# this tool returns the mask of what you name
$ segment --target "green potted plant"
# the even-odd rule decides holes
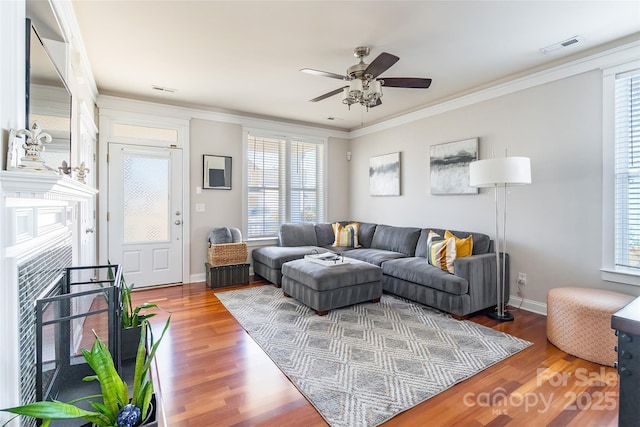
[[[149,369],[158,348],[169,326],[171,316],[169,315],[158,341],[154,340],[152,331],[148,320],[142,320],[141,338],[138,344],[133,381],[131,391],[116,370],[112,356],[106,346],[97,335],[91,350],[82,349],[82,353],[85,359],[96,375],[84,377],[84,381],[96,380],[100,383],[101,394],[82,397],[66,403],[57,401],[41,401],[2,410],[6,412],[33,417],[44,420],[42,427],[48,427],[52,420],[81,418],[99,427],[129,427],[149,425],[155,425],[156,420],[147,420],[151,412],[151,405],[153,394],[153,385],[149,376]],[[84,401],[88,401],[94,411],[82,409],[74,404]],[[147,352],[147,336],[149,336],[149,351]]]
[[[123,277],[122,281],[121,292],[122,309],[121,316],[121,344],[120,348],[122,360],[127,360],[136,357],[137,345],[141,338],[142,324],[148,319],[156,315],[156,313],[148,313],[142,314],[141,311],[146,309],[157,308],[156,304],[146,302],[135,307],[132,302],[131,293],[134,287],[134,283],[128,286],[125,282]]]
[[[156,313],[140,313],[144,310],[159,307],[155,304],[146,302],[140,305],[134,306],[131,295],[135,284],[127,285],[123,275],[121,281],[121,299],[122,303],[121,322],[121,337],[120,346],[121,360],[128,360],[136,357],[137,348],[137,344],[140,340],[141,334],[141,326],[144,320],[148,319],[156,315]],[[114,275],[111,267],[108,268],[108,276],[109,280],[114,280]]]

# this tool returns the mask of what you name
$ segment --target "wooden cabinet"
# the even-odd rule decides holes
[[[618,355],[617,367],[619,375],[619,427],[640,427],[640,405],[638,405],[638,390],[640,390],[640,298],[637,298],[612,316],[611,324],[618,337],[618,344],[616,348]]]

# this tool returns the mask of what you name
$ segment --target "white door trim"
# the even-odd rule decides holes
[[[117,142],[131,144],[161,147],[168,147],[169,143],[158,143],[158,141],[113,136],[113,124],[127,124],[177,130],[177,137],[176,146],[182,149],[183,157],[182,167],[183,173],[183,196],[182,203],[183,221],[182,236],[183,248],[182,283],[190,283],[190,196],[189,190],[190,176],[189,127],[189,120],[166,117],[151,116],[147,114],[135,112],[109,110],[107,115],[100,112],[99,121],[98,168],[98,187],[100,191],[98,195],[98,216],[97,220],[98,236],[98,258],[100,264],[108,264],[108,225],[106,219],[109,206],[108,199],[108,175],[107,156],[109,142]]]

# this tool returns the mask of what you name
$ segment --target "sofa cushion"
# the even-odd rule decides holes
[[[456,252],[456,257],[460,258],[472,255],[473,249],[473,235],[470,235],[465,238],[460,238],[456,236],[447,229],[444,236],[445,239],[453,238],[455,240]]]
[[[326,252],[323,249],[315,246],[301,246],[291,247],[270,246],[252,250],[252,258],[257,261],[274,269],[281,269],[283,263],[293,260],[303,258],[305,255]]]
[[[326,247],[332,245],[335,239],[333,230],[332,223],[319,223],[314,226],[317,239],[318,246]]]
[[[429,255],[429,245],[434,238],[436,237],[441,239],[443,235],[432,229],[427,228],[425,229],[421,229],[419,238],[416,245],[415,256],[423,257],[428,259]]]
[[[282,268],[283,275],[300,283],[316,291],[328,291],[345,287],[374,282],[380,282],[382,277],[382,273],[380,268],[369,263],[356,260],[351,260],[345,264],[328,267],[304,260],[298,260],[285,264]]]
[[[358,236],[359,244],[364,248],[370,248],[372,243],[373,236],[377,226],[377,224],[361,222],[359,226],[359,232]]]
[[[450,274],[425,262],[425,259],[421,257],[405,257],[384,262],[382,265],[383,274],[425,286],[455,295],[462,295],[469,293],[469,285],[467,280],[461,277]]]
[[[279,238],[280,246],[290,247],[293,246],[317,246],[318,242],[316,236],[315,225],[310,223],[300,224],[294,224],[289,223],[280,225]]]
[[[480,233],[450,230],[450,232],[458,238],[465,238],[471,235],[473,239],[473,248],[472,255],[475,255],[488,253],[491,246],[491,239],[487,234]],[[416,246],[415,256],[418,256],[428,258],[428,249],[427,242],[428,232],[432,230],[443,237],[446,230],[434,228],[426,228],[421,230],[420,237]]]
[[[398,252],[379,249],[367,248],[361,248],[359,249],[353,249],[341,252],[341,254],[347,257],[356,259],[380,266],[381,265],[388,260],[400,258],[406,256],[403,254]]]
[[[420,235],[420,228],[404,227],[399,227],[384,225],[377,225],[372,239],[371,248],[380,249],[390,251],[399,252],[407,256],[414,256],[417,242]]]
[[[456,258],[456,240],[452,237],[441,240],[432,240],[430,244],[429,251],[428,263],[442,270],[454,274],[454,266],[453,264]]]
[[[332,226],[335,238],[332,246],[337,247],[345,247],[356,248],[360,247],[358,240],[358,235],[359,225],[357,222],[353,222],[345,225],[338,223],[334,223]]]

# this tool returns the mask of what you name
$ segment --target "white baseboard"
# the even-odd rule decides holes
[[[204,273],[197,273],[199,274],[194,274],[190,275],[190,283],[205,282],[206,280],[206,274]]]
[[[508,304],[510,306],[523,309],[524,310],[539,314],[546,316],[547,314],[547,307],[546,303],[542,303],[537,301],[527,299],[512,295],[511,294]]]

